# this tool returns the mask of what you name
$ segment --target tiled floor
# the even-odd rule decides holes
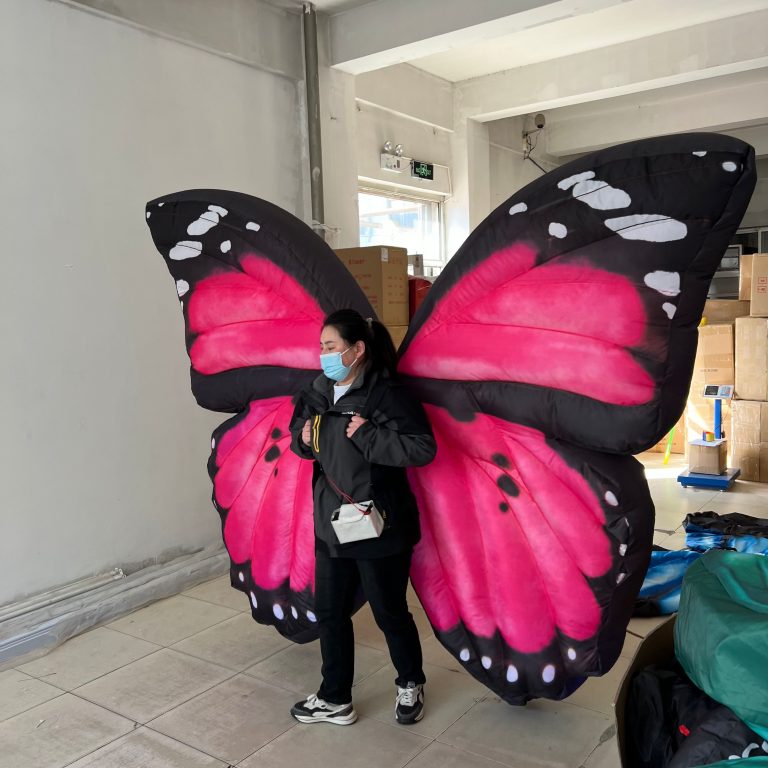
[[[317,688],[320,663],[318,645],[296,646],[251,620],[247,600],[221,577],[81,635],[41,659],[0,673],[0,768],[227,768],[290,768],[327,762],[335,768],[396,768],[478,768],[564,766],[571,768],[616,768],[618,762],[611,704],[618,684],[640,640],[658,621],[632,619],[620,662],[604,677],[590,681],[564,702],[534,701],[524,708],[509,707],[468,676],[435,639],[415,597],[411,603],[423,640],[428,682],[426,717],[408,729],[393,723],[393,672],[382,638],[366,608],[356,618],[357,642],[355,704],[361,719],[351,728],[299,726],[287,713],[292,702]],[[686,513],[704,509],[768,516],[768,485],[739,483],[731,494],[682,489],[674,480],[682,463],[679,457],[665,468],[660,453],[642,455],[657,509],[656,542],[673,549],[685,546],[680,528]]]

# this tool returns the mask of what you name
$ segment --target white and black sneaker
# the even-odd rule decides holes
[[[397,693],[395,711],[396,719],[398,723],[407,725],[415,723],[421,720],[424,714],[424,686],[421,684],[416,684],[412,682],[408,682],[404,688],[398,686]]]
[[[351,702],[347,704],[335,704],[327,702],[313,693],[305,700],[297,703],[291,708],[290,713],[294,718],[303,723],[318,723],[325,722],[340,725],[352,725],[358,718]]]

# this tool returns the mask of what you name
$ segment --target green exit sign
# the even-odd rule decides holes
[[[426,180],[434,181],[434,165],[429,163],[413,160],[411,164],[411,173],[412,177],[420,178]]]

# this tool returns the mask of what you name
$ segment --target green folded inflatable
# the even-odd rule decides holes
[[[757,733],[768,740],[768,556],[718,550],[712,550],[689,567],[684,578],[678,616],[675,625],[675,653],[685,672],[696,685],[711,697],[731,709]]]

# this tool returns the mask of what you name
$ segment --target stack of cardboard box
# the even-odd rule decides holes
[[[373,307],[379,320],[387,327],[392,337],[396,348],[400,345],[407,331],[409,315],[408,260],[407,250],[403,248],[383,246],[370,246],[366,247],[341,249],[335,252],[355,278]]]
[[[750,316],[737,318],[735,326],[735,394],[737,399],[733,403],[733,417],[731,457],[731,465],[741,467],[741,479],[764,482],[768,482],[768,253],[741,258],[740,299],[748,295],[750,299]]]

